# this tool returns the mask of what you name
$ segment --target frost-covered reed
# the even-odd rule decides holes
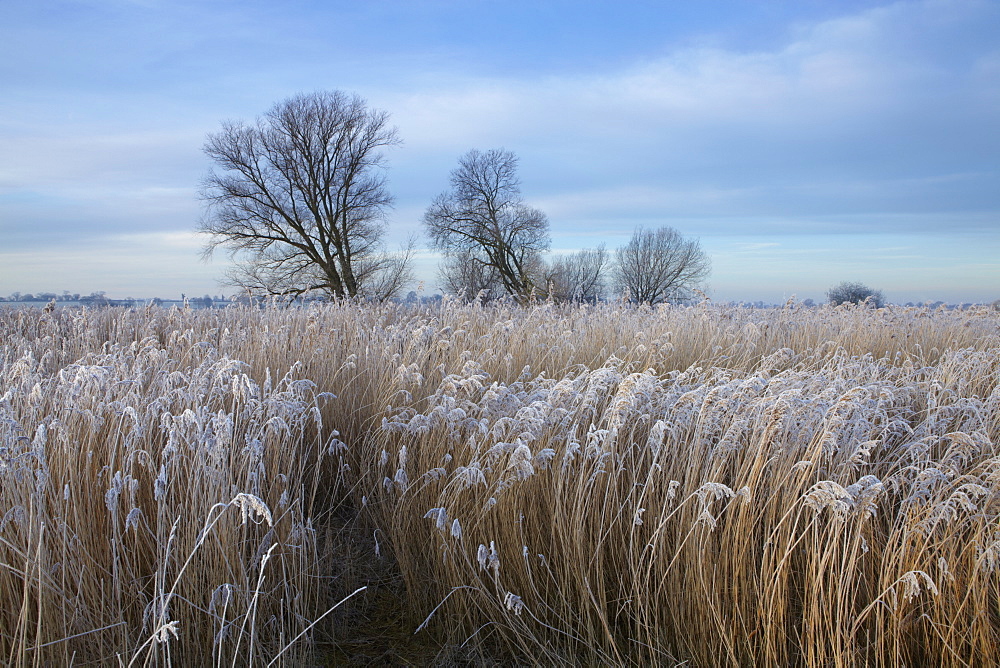
[[[324,427],[314,384],[298,377],[296,370],[262,384],[247,376],[248,365],[227,356],[210,344],[177,336],[163,346],[153,337],[104,344],[68,365],[55,360],[62,341],[49,348],[7,338],[0,400],[0,661],[9,665],[53,662],[64,665],[121,658],[124,663],[146,664],[243,662],[274,656],[314,618],[314,611],[326,602],[311,579],[321,577],[313,515],[323,481],[336,478],[335,450]],[[303,656],[300,646],[286,651],[288,658]]]
[[[353,620],[325,614],[357,585],[330,556],[388,563],[402,576],[413,630],[445,647],[479,647],[486,654],[542,663],[892,665],[981,665],[1000,662],[995,596],[1000,584],[1000,319],[994,311],[799,307],[765,310],[724,307],[484,306],[446,302],[430,308],[344,304],[289,310],[0,311],[0,658],[9,663],[109,661],[141,664],[302,662],[324,639],[343,640]],[[347,523],[377,537],[372,549],[335,547]]]

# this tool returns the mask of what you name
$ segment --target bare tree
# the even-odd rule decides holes
[[[487,263],[473,261],[471,252],[467,250],[461,250],[446,256],[439,267],[439,280],[441,289],[446,293],[461,295],[467,300],[480,299],[484,301],[494,300],[504,295],[504,290],[497,271]]]
[[[528,296],[536,286],[537,277],[534,273],[538,266],[540,255],[549,248],[548,221],[544,213],[525,204],[520,196],[520,183],[516,174],[518,158],[511,152],[500,148],[483,152],[473,149],[460,158],[459,165],[450,175],[451,189],[437,197],[425,213],[424,224],[434,246],[446,253],[446,262],[460,259],[478,265],[486,275],[494,271],[504,292],[522,299]]]
[[[693,289],[708,276],[710,269],[710,260],[697,239],[686,239],[674,228],[666,226],[653,230],[637,229],[628,243],[616,250],[615,282],[619,289],[634,302],[654,304],[665,301],[680,301],[690,298]]]
[[[220,132],[209,135],[203,150],[217,166],[204,181],[203,196],[208,208],[199,230],[212,236],[204,252],[207,257],[218,247],[225,247],[238,261],[228,281],[252,292],[292,296],[315,290],[342,297],[366,296],[383,299],[399,291],[408,276],[413,244],[397,254],[387,253],[382,242],[386,230],[385,213],[393,201],[385,182],[383,149],[400,144],[396,129],[388,125],[388,113],[368,108],[362,98],[334,91],[298,95],[277,104],[253,124],[225,121]]]
[[[843,282],[827,290],[827,298],[832,305],[839,305],[845,303],[862,304],[866,303],[877,308],[884,306],[884,296],[882,292],[871,288],[859,282]]]
[[[595,302],[603,296],[605,275],[608,263],[608,255],[606,247],[602,245],[595,249],[584,249],[572,254],[555,258],[546,273],[547,295],[557,301]]]

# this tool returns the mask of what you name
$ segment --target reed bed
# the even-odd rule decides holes
[[[399,575],[406,604],[404,623],[445,662],[461,652],[528,664],[703,665],[980,665],[1000,663],[1000,516],[1000,313],[988,310],[812,308],[659,307],[464,304],[448,301],[430,307],[342,303],[299,309],[0,310],[0,661],[13,665],[120,663],[124,665],[295,665],[322,660],[377,611],[365,606],[366,565],[377,562]]]

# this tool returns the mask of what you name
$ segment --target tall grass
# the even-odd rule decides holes
[[[344,304],[289,310],[0,310],[0,658],[13,666],[117,660],[126,665],[303,663],[332,641],[349,641],[351,618],[326,614],[361,584],[367,560],[390,564],[404,582],[410,628],[444,648],[465,647],[526,662],[639,664],[978,665],[1000,662],[998,490],[1000,486],[1000,317],[993,311],[839,308],[758,310],[726,307],[492,306],[449,302],[430,308]],[[375,537],[371,544],[344,546],[346,524]]]

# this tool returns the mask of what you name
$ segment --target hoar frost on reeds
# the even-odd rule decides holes
[[[141,665],[212,659],[220,663],[274,655],[283,648],[274,644],[293,637],[309,624],[313,609],[322,604],[308,578],[318,576],[315,531],[309,516],[327,459],[334,459],[337,441],[325,442],[313,383],[295,377],[295,372],[261,386],[246,374],[246,364],[226,357],[207,344],[188,347],[182,365],[167,350],[148,339],[129,344],[115,343],[56,370],[29,350],[5,365],[0,410],[0,479],[0,561],[1,629],[5,663],[33,663],[39,655],[63,662],[124,656]]]
[[[344,303],[302,309],[0,311],[3,340],[0,394],[0,655],[11,664],[121,659],[126,664],[303,662],[343,619],[324,616],[347,594],[318,545],[337,540],[330,514],[348,512],[378,536],[376,560],[393,560],[405,586],[413,630],[448,647],[481,646],[489,656],[541,663],[740,665],[979,665],[1000,662],[997,603],[1000,561],[1000,319],[991,311],[788,307],[766,310],[723,307],[485,306],[447,302],[430,308]]]

